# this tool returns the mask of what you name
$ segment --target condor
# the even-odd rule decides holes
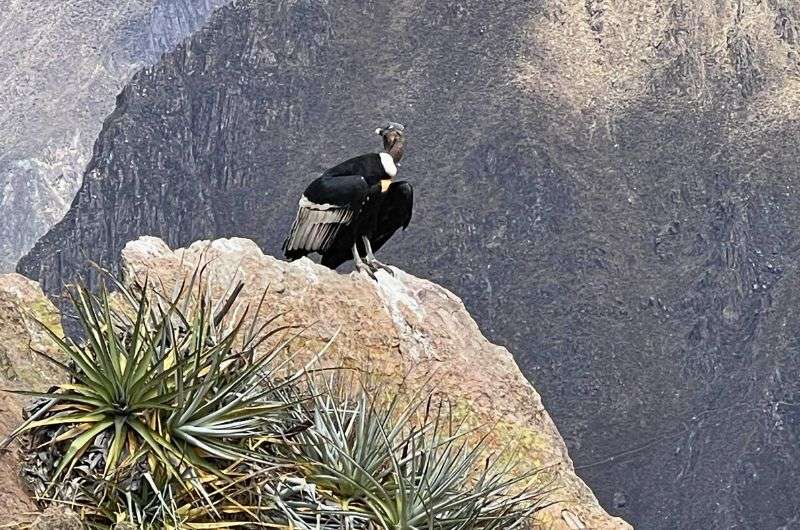
[[[315,252],[321,255],[321,263],[333,269],[352,258],[357,270],[367,272],[372,278],[379,268],[393,274],[392,269],[377,260],[374,255],[400,227],[406,229],[412,216],[413,198],[412,186],[404,181],[395,181],[398,163],[404,154],[406,132],[401,124],[390,122],[387,126],[374,131],[383,138],[384,152],[366,154],[349,159],[327,170],[307,187],[300,200],[298,211],[290,232],[283,245],[284,255],[291,261]]]

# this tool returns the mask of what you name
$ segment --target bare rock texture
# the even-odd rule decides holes
[[[255,309],[267,287],[262,317],[287,312],[280,322],[310,327],[292,347],[292,352],[308,360],[335,335],[334,343],[323,358],[321,366],[341,366],[356,369],[379,378],[387,388],[400,387],[413,394],[418,388],[432,385],[436,392],[452,403],[457,413],[468,416],[473,425],[495,425],[489,442],[495,447],[516,447],[521,468],[548,468],[542,479],[553,480],[552,499],[562,501],[543,512],[538,527],[554,530],[602,529],[627,529],[632,528],[620,519],[607,516],[583,482],[576,476],[565,445],[535,390],[522,375],[508,350],[486,340],[458,297],[442,287],[397,270],[394,277],[381,272],[376,283],[361,273],[339,274],[305,259],[290,264],[265,255],[253,241],[237,238],[197,242],[185,249],[171,250],[161,239],[146,236],[128,244],[121,255],[127,279],[158,281],[168,293],[201,264],[207,264],[206,277],[220,295],[237,279],[246,284],[239,301]]]
[[[20,389],[45,391],[52,385],[63,381],[63,374],[41,356],[37,355],[34,350],[43,352],[55,357],[59,355],[52,341],[44,332],[41,323],[56,331],[61,330],[60,315],[55,307],[45,296],[37,283],[17,274],[0,275],[0,389]],[[28,518],[36,509],[19,478],[17,452],[10,450],[0,457],[0,524],[15,523]],[[2,391],[0,395],[0,439],[2,439],[22,422],[21,410],[26,398]],[[57,525],[40,528],[71,528]]]
[[[211,22],[155,65],[134,76],[105,125],[71,211],[20,263],[20,272],[41,281],[47,293],[57,296],[64,282],[88,272],[87,257],[113,268],[126,241],[154,234],[176,249],[198,240],[237,236],[252,239],[268,254],[277,255],[304,185],[324,168],[348,156],[378,148],[371,129],[387,117],[406,124],[410,142],[398,175],[416,186],[415,214],[408,232],[391,240],[380,258],[459,293],[489,339],[512,350],[522,371],[541,393],[579,471],[607,510],[646,530],[798,528],[800,517],[800,381],[800,355],[791,331],[800,248],[800,24],[800,6],[796,0],[591,0],[494,0],[369,2],[362,0],[240,0],[218,11]]]
[[[105,119],[114,109],[116,96],[135,71],[157,61],[163,52],[171,49],[204,22],[213,10],[230,0],[64,0],[52,1],[0,0],[0,123],[0,272],[12,271],[18,261],[49,228],[63,217],[82,181],[82,175],[92,155],[92,148]]]

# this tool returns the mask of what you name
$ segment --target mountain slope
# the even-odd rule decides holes
[[[63,216],[80,186],[84,169],[91,158],[92,147],[105,117],[113,110],[115,97],[134,72],[157,61],[163,52],[169,50],[203,23],[213,10],[229,0],[60,0],[56,2],[35,2],[0,0],[0,32],[4,37],[0,42],[0,72],[4,73],[0,87],[0,231],[0,272],[13,270],[19,258],[27,252],[39,238]]]
[[[378,147],[371,130],[387,117],[407,124],[410,144],[399,175],[413,182],[418,200],[410,229],[387,245],[383,258],[459,292],[487,335],[514,351],[523,373],[536,385],[570,449],[578,471],[608,510],[645,529],[788,528],[800,517],[793,495],[800,486],[798,384],[787,375],[800,368],[782,324],[789,318],[800,234],[796,170],[800,100],[798,7],[789,1],[643,2],[462,2],[457,5],[409,0],[393,4],[311,0],[258,2],[251,0],[221,10],[210,25],[151,69],[140,72],[123,91],[101,134],[83,184],[69,213],[20,264],[20,271],[40,280],[50,294],[86,267],[86,257],[111,265],[126,242],[143,234],[157,235],[176,247],[198,239],[234,236],[252,238],[268,253],[277,254],[304,185],[320,170],[347,156]]]

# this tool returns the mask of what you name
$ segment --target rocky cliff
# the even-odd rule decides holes
[[[397,270],[394,278],[381,271],[377,282],[357,273],[342,275],[304,259],[290,264],[263,254],[254,242],[239,238],[197,242],[185,249],[170,250],[163,241],[149,236],[128,244],[123,251],[123,266],[127,282],[147,276],[151,282],[158,282],[168,292],[201,264],[207,266],[203,278],[221,295],[235,280],[244,282],[240,303],[261,308],[263,318],[285,312],[277,324],[308,327],[289,349],[299,362],[306,362],[335,335],[335,341],[317,366],[351,368],[362,372],[391,392],[393,388],[412,395],[423,387],[448,400],[458,418],[479,429],[475,438],[488,431],[490,448],[513,448],[518,470],[541,468],[540,485],[552,490],[547,499],[558,502],[539,514],[538,525],[551,530],[623,530],[632,528],[622,520],[608,516],[574,470],[565,445],[533,387],[525,380],[507,349],[488,342],[457,296],[439,286]],[[58,314],[35,283],[18,275],[0,276],[0,353],[4,363],[3,384],[41,388],[58,379],[58,374],[31,351],[30,347],[53,354],[53,349],[33,319],[37,318],[58,330]],[[0,505],[0,523],[18,522],[32,507],[17,481],[13,453],[0,460],[5,470]],[[19,423],[20,402],[6,395],[3,399],[0,429],[5,435]],[[266,288],[264,303],[258,305]]]
[[[228,0],[65,0],[42,2],[0,0],[0,35],[0,68],[3,78],[0,88],[0,242],[0,272],[12,271],[17,262],[47,230],[63,217],[82,181],[83,172],[91,158],[93,146],[105,118],[113,111],[116,96],[135,71],[154,62],[202,24],[216,7]]]
[[[800,203],[797,176],[800,94],[798,5],[790,0],[649,1],[469,0],[457,3],[409,0],[395,2],[242,0],[218,12],[211,24],[154,66],[133,76],[101,133],[81,190],[67,215],[22,262],[19,270],[42,281],[49,294],[86,268],[87,257],[112,267],[126,242],[146,233],[159,236],[175,248],[199,239],[238,236],[254,239],[267,254],[277,254],[304,183],[329,164],[377,146],[370,130],[386,117],[407,124],[410,144],[399,173],[416,187],[416,212],[409,231],[388,243],[382,258],[458,292],[489,338],[513,350],[522,371],[542,394],[578,468],[606,509],[645,529],[790,528],[800,517],[795,497],[800,485],[800,388],[793,374],[800,361],[784,322],[790,323],[800,242]]]
[[[590,491],[575,473],[565,445],[534,388],[528,383],[505,348],[492,344],[484,337],[458,297],[442,287],[397,270],[394,277],[381,271],[377,283],[361,273],[339,274],[305,259],[290,264],[264,254],[253,241],[237,238],[197,242],[184,249],[172,250],[158,238],[144,237],[125,246],[121,263],[128,282],[146,277],[161,284],[167,293],[201,266],[206,266],[204,274],[220,296],[238,279],[245,285],[239,302],[256,309],[266,289],[261,315],[266,318],[285,312],[280,323],[308,327],[289,349],[299,362],[306,363],[334,336],[335,340],[317,367],[342,367],[357,370],[380,382],[385,389],[397,389],[412,395],[422,388],[430,388],[451,402],[456,414],[470,419],[468,425],[490,428],[489,445],[496,449],[513,448],[520,469],[545,468],[541,481],[553,489],[550,499],[561,501],[543,512],[538,521],[541,528],[560,530],[631,528],[621,520],[607,516]]]
[[[57,350],[37,320],[55,331],[60,330],[60,316],[58,311],[46,297],[37,283],[17,274],[0,275],[0,386],[3,390],[18,389],[45,391],[52,385],[63,380],[63,375],[49,362],[33,351],[39,351],[58,358]],[[36,510],[19,478],[17,453],[13,450],[0,455],[0,525],[19,522],[27,518],[27,514]],[[22,422],[21,410],[27,399],[2,391],[0,395],[0,441]]]

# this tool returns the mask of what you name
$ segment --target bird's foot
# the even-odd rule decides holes
[[[359,272],[363,272],[367,274],[371,278],[377,282],[374,269],[368,264],[364,262],[355,262],[355,269]]]
[[[371,268],[373,272],[377,272],[379,270],[384,270],[392,276],[396,275],[395,274],[394,270],[389,266],[373,258],[366,264]]]

